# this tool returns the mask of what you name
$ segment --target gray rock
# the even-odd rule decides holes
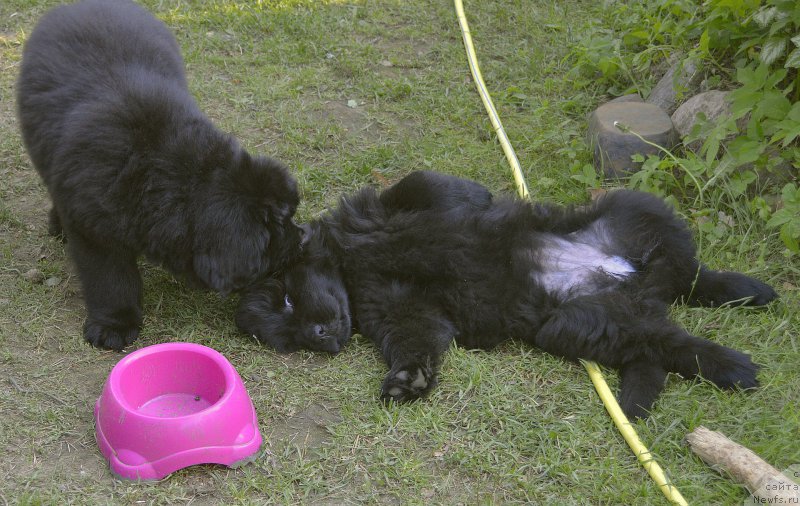
[[[729,92],[713,90],[697,94],[690,98],[675,111],[672,116],[672,121],[678,134],[683,138],[690,134],[693,128],[697,123],[697,115],[702,112],[710,123],[718,123],[727,119],[731,114],[730,104],[727,100]],[[766,167],[762,167],[764,160],[757,166],[753,163],[747,163],[737,168],[738,171],[754,170],[763,183],[769,183],[781,185],[795,177],[796,171],[791,163],[782,157],[779,149],[775,146],[768,146],[765,152]],[[705,138],[701,137],[689,143],[684,143],[685,148],[699,153]],[[749,114],[737,120],[737,127],[740,132],[745,131],[750,117]],[[734,139],[738,134],[732,133],[722,143],[727,143]]]
[[[700,93],[690,98],[673,113],[672,120],[679,135],[684,138],[691,133],[698,120],[697,115],[702,112],[708,121],[715,124],[725,121],[731,114],[731,108],[727,99],[729,92],[714,90]],[[688,149],[698,152],[706,138],[702,137],[684,146]],[[739,131],[745,131],[750,115],[748,114],[737,120],[737,127]],[[725,142],[732,140],[737,134],[731,134]]]
[[[676,109],[671,118],[676,130],[681,137],[685,137],[690,133],[697,122],[697,116],[701,111],[709,121],[714,122],[730,115],[730,105],[727,101],[728,92],[714,90],[698,94],[690,98]]]
[[[641,165],[632,161],[631,157],[637,153],[646,157],[652,154],[660,155],[661,151],[656,147],[648,144],[645,140],[670,150],[676,145],[678,138],[669,116],[656,105],[642,102],[612,102],[600,106],[590,115],[588,133],[589,142],[593,149],[595,168],[609,178],[623,177],[639,169]],[[624,131],[616,125],[620,125],[631,131]]]
[[[697,86],[702,79],[702,75],[696,62],[691,59],[685,59],[679,61],[673,65],[659,81],[651,92],[646,101],[659,107],[670,114],[676,109],[681,97],[691,94],[693,88]]]
[[[57,277],[54,276],[49,278],[44,281],[44,285],[51,288],[56,286],[60,284],[61,282],[61,278]]]

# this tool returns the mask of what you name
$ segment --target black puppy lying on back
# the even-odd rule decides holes
[[[487,189],[473,182],[429,172],[411,174],[379,195],[372,187],[342,199],[339,208],[312,224],[311,238],[303,257],[278,280],[264,280],[248,289],[241,300],[236,320],[240,328],[282,352],[303,348],[337,353],[351,336],[351,313],[355,328],[377,345],[391,368],[382,385],[381,397],[401,401],[416,399],[433,388],[441,358],[453,339],[465,347],[490,348],[507,338],[520,339],[553,354],[571,359],[588,359],[621,370],[620,402],[626,415],[644,417],[663,388],[668,371],[688,377],[701,375],[723,388],[757,386],[757,367],[745,354],[687,333],[668,319],[667,305],[680,298],[693,305],[743,304],[764,305],[777,296],[768,285],[739,273],[712,271],[699,264],[689,230],[660,199],[646,193],[623,191],[610,193],[588,207],[575,209],[531,204],[513,199],[493,199]]]
[[[136,259],[141,253],[198,286],[226,293],[242,288],[264,274],[279,268],[300,252],[301,230],[291,220],[299,201],[296,183],[282,163],[269,158],[250,156],[233,138],[219,131],[199,109],[188,89],[178,44],[166,26],[134,2],[90,0],[53,9],[42,18],[25,45],[17,89],[19,119],[26,148],[53,201],[50,228],[53,234],[63,234],[79,273],[88,314],[84,327],[84,339],[99,347],[120,349],[135,340],[142,322],[141,297],[142,286]]]

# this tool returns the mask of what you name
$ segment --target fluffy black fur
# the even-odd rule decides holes
[[[134,2],[92,0],[56,8],[44,15],[25,45],[17,89],[18,113],[25,145],[52,198],[50,231],[65,236],[82,284],[88,314],[83,335],[92,345],[119,350],[136,339],[142,322],[140,277],[136,262],[141,253],[196,285],[225,293],[242,288],[266,272],[278,269],[300,252],[301,230],[291,220],[299,200],[295,181],[281,163],[270,158],[249,156],[231,137],[219,131],[199,109],[187,87],[182,58],[176,41],[166,26]]]
[[[493,199],[488,190],[473,182],[429,172],[415,172],[380,194],[370,187],[342,200],[338,208],[315,223],[304,258],[285,273],[282,280],[264,280],[244,292],[237,315],[238,327],[283,352],[301,347],[337,353],[351,336],[351,313],[356,328],[379,347],[390,369],[381,387],[382,398],[405,402],[427,394],[435,384],[441,358],[453,339],[462,346],[489,349],[507,338],[520,339],[553,354],[571,359],[590,359],[621,371],[620,403],[627,416],[645,417],[662,388],[668,371],[687,377],[701,375],[723,388],[756,387],[757,366],[743,353],[691,335],[668,319],[668,304],[680,298],[693,305],[744,304],[762,306],[778,296],[768,285],[740,273],[711,271],[699,263],[689,229],[661,200],[645,192],[613,191],[585,208],[534,205],[514,199]]]

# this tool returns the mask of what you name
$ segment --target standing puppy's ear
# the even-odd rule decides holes
[[[262,222],[268,231],[268,242],[262,261],[264,265],[262,273],[275,273],[284,269],[290,261],[299,256],[307,239],[306,229],[296,224],[292,218],[296,207],[286,203],[265,203],[262,210]]]
[[[202,199],[197,199],[194,211],[194,266],[197,276],[209,287],[223,293],[239,290],[255,280],[260,275],[281,269],[286,263],[300,253],[300,228],[291,220],[299,202],[296,183],[284,166],[275,160],[264,158],[252,158],[242,151],[234,161],[228,161],[230,170],[217,170],[213,172],[215,179],[208,186]]]
[[[270,233],[265,225],[249,216],[244,209],[218,206],[207,209],[197,219],[195,231],[194,258],[194,270],[198,278],[213,290],[226,294],[242,288],[251,282],[266,269],[265,254],[270,242]]]
[[[311,238],[312,232],[312,227],[308,224],[302,224],[299,226],[300,230],[300,245],[301,249],[305,249],[306,246],[309,242]]]

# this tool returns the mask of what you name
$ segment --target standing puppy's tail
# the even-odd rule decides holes
[[[767,304],[778,297],[777,293],[767,284],[743,274],[735,272],[717,271],[708,269],[704,266],[700,266],[698,272],[687,301],[690,305],[703,306],[736,305],[759,306]]]

